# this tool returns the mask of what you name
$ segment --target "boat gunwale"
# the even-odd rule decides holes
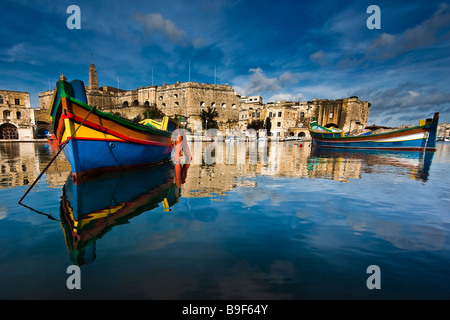
[[[167,136],[171,136],[173,134],[170,132],[165,130],[161,130],[153,127],[144,125],[137,123],[135,123],[130,120],[115,115],[111,113],[102,111],[96,108],[95,109],[91,106],[80,101],[72,97],[66,97],[73,103],[75,103],[89,111],[92,109],[94,109],[93,111],[97,116],[102,117],[124,126],[140,131],[144,131],[156,134]]]
[[[145,140],[137,138],[133,138],[129,136],[126,136],[120,133],[97,124],[89,122],[87,119],[83,125],[84,126],[91,129],[96,131],[105,133],[115,137],[115,139],[105,138],[81,137],[74,136],[67,137],[65,141],[61,141],[61,144],[69,140],[80,140],[103,141],[113,141],[138,144],[153,145],[169,147],[173,145],[169,142],[162,142]],[[70,116],[68,115],[62,117],[62,119],[68,119],[77,125],[81,125],[82,119],[72,114]]]
[[[418,129],[423,129],[420,131],[429,131],[428,129],[432,126],[429,124],[425,124],[423,125],[417,126],[386,132],[374,134],[364,135],[349,136],[331,137],[318,137],[316,138],[323,139],[337,140],[350,139],[361,139],[375,137],[385,136],[398,133],[415,130]],[[343,130],[335,132],[326,132],[315,130],[314,130],[309,127],[309,131],[312,133],[321,134],[338,134],[343,133]]]

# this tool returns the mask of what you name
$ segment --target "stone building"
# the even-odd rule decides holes
[[[0,139],[11,140],[32,140],[34,137],[35,124],[34,111],[31,107],[30,94],[27,92],[0,90]]]
[[[276,137],[283,138],[291,136],[296,136],[304,138],[310,138],[308,127],[314,117],[321,126],[332,125],[341,129],[347,132],[362,132],[367,125],[370,103],[360,100],[356,97],[352,97],[337,100],[315,99],[312,101],[290,102],[285,101],[277,102],[271,102],[264,104],[259,100],[257,104],[247,102],[243,99],[240,104],[239,123],[239,128],[244,131],[252,121],[270,119],[271,125],[270,135]]]
[[[95,65],[91,64],[89,70],[89,80],[86,90],[88,104],[96,107],[102,110],[119,114],[129,119],[139,116],[143,118],[150,107],[156,107],[169,116],[173,116],[177,115],[189,118],[187,124],[189,129],[196,131],[203,129],[200,119],[200,113],[208,107],[215,108],[219,115],[217,120],[220,130],[224,130],[238,120],[238,115],[239,97],[230,85],[220,85],[191,82],[180,83],[179,80],[176,84],[158,86],[154,85],[142,87],[132,90],[125,90],[107,86],[99,87]],[[53,90],[39,93],[39,108],[44,109],[48,109],[53,95]]]
[[[437,132],[437,136],[438,140],[444,141],[442,140],[448,141],[449,138],[450,140],[450,124],[446,123],[441,123],[439,124],[438,125]]]

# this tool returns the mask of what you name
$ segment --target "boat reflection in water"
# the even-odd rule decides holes
[[[186,177],[187,170],[189,165],[175,165],[171,162],[138,170],[119,171],[98,177],[75,185],[71,174],[63,187],[63,193],[60,208],[61,223],[72,263],[79,265],[87,264],[95,261],[95,242],[116,226],[128,223],[130,219],[155,208],[162,204],[165,211],[170,211],[170,207],[178,202],[180,195],[180,188]]]
[[[329,168],[330,162],[337,163],[341,162],[346,163],[354,161],[358,161],[364,166],[363,171],[371,172],[375,171],[377,166],[386,165],[406,169],[406,173],[408,173],[411,179],[419,180],[426,182],[429,177],[429,172],[434,154],[434,152],[422,152],[400,151],[374,150],[337,149],[332,148],[312,147],[310,156],[308,160],[309,165],[316,166],[325,163]]]

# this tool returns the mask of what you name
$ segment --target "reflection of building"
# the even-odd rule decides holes
[[[35,144],[31,143],[0,143],[0,158],[1,162],[0,181],[0,188],[8,188],[31,184],[37,177],[38,160],[36,156],[35,148]]]
[[[197,141],[190,144],[190,150],[193,157],[192,163],[189,169],[186,181],[182,188],[182,197],[208,197],[212,195],[224,195],[235,187],[240,186],[254,187],[254,184],[243,184],[239,182],[239,177],[252,177],[260,175],[279,177],[308,177],[323,178],[345,182],[353,178],[361,178],[363,159],[335,157],[322,157],[311,154],[310,144],[300,144],[292,142],[271,143],[261,142],[248,142],[242,141],[226,143],[222,142],[207,142]]]
[[[214,108],[219,114],[218,119],[219,127],[222,131],[234,121],[237,121],[238,113],[239,97],[234,91],[232,87],[228,85],[205,84],[193,82],[177,83],[169,85],[165,84],[161,86],[152,85],[138,88],[134,90],[125,90],[107,86],[99,87],[97,77],[97,71],[92,63],[89,70],[89,81],[86,90],[87,99],[89,105],[95,106],[102,110],[119,114],[131,120],[137,116],[146,117],[146,113],[150,107],[156,107],[169,116],[179,115],[180,116],[186,116],[190,118],[188,125],[193,130],[199,130],[198,126],[203,125],[199,121],[200,112],[208,107]],[[53,90],[39,93],[39,108],[44,109],[48,109],[50,105],[53,93]],[[197,123],[196,127],[194,127],[194,123]]]
[[[37,177],[45,168],[53,156],[53,153],[49,152],[46,144],[42,143],[9,143],[0,143],[0,160],[1,164],[0,179],[0,188],[8,188],[27,185],[31,185]],[[64,184],[71,169],[69,163],[61,153],[48,169],[45,176],[46,180],[50,187],[59,187]]]
[[[34,116],[34,111],[31,107],[30,98],[30,94],[27,92],[11,91],[0,90],[0,139],[13,140],[30,140],[34,138],[34,125],[35,121]]]

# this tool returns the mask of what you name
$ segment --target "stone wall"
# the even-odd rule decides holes
[[[7,139],[30,140],[34,138],[34,126],[35,122],[34,113],[34,109],[31,108],[30,95],[28,92],[11,91],[5,90],[0,90],[0,139]],[[11,132],[15,133],[12,136]]]

